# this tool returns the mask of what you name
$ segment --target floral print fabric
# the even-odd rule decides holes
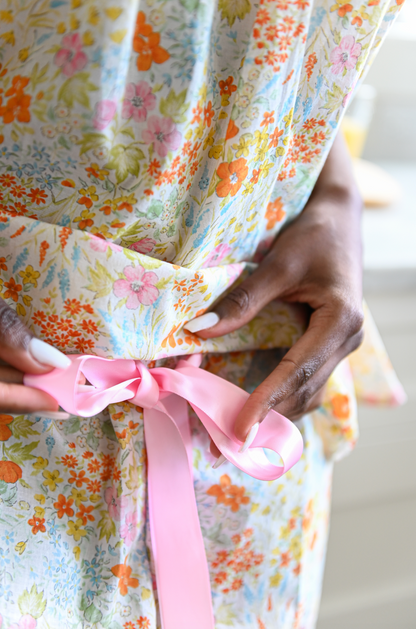
[[[401,6],[399,0],[327,3],[322,0],[216,0],[122,0],[118,2],[86,0],[10,0],[0,9],[0,294],[38,336],[67,353],[93,353],[110,358],[132,358],[174,365],[177,355],[204,352],[204,366],[250,391],[277,365],[283,351],[301,335],[306,321],[302,309],[274,301],[244,328],[224,338],[204,341],[184,330],[184,323],[203,312],[261,261],[280,229],[303,209],[331,145],[349,98]],[[1,460],[0,465],[0,625],[6,629],[44,628],[155,629],[160,625],[146,510],[146,460],[141,409],[125,402],[87,420],[76,417],[58,423],[42,417],[0,415]],[[357,438],[354,390],[365,400],[398,402],[402,393],[376,336],[372,336],[352,361],[354,384],[345,361],[330,379],[323,408],[298,422],[306,443],[303,457],[294,469],[275,483],[260,483],[227,464],[215,472],[207,452],[208,437],[193,417],[195,491],[210,570],[216,627],[308,629],[315,625],[325,551],[332,461],[350,449]]]

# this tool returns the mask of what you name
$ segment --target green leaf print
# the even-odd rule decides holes
[[[218,6],[221,11],[221,16],[222,20],[227,19],[229,26],[232,27],[237,17],[241,20],[250,12],[251,8],[251,4],[249,0],[219,0]]]
[[[198,7],[199,1],[200,0],[180,0],[180,4],[187,10],[189,11],[193,11]]]
[[[92,132],[83,134],[83,138],[78,143],[81,147],[80,151],[80,155],[81,155],[93,149],[99,148],[104,145],[108,142],[108,138],[104,134]]]
[[[79,431],[80,429],[80,419],[77,417],[73,417],[64,422],[63,431],[65,435],[72,434]]]
[[[100,530],[100,534],[99,538],[100,540],[105,536],[108,544],[111,535],[116,535],[116,531],[115,522],[111,518],[107,510],[101,510],[100,515],[102,516],[100,521],[98,522],[97,526]]]
[[[110,158],[105,167],[111,170],[115,170],[117,182],[120,183],[124,181],[130,173],[132,176],[138,176],[140,169],[139,160],[144,159],[144,152],[139,148],[131,145],[126,146],[119,144],[111,149],[110,154]]]
[[[20,437],[27,438],[30,434],[30,436],[35,435],[39,435],[38,431],[32,429],[32,426],[36,423],[29,420],[23,416],[17,416],[14,420],[9,426],[15,438],[22,438]]]
[[[101,425],[101,429],[103,433],[106,437],[112,441],[116,442],[118,441],[115,432],[113,425],[111,421],[112,420],[105,420]]]
[[[19,609],[22,615],[30,614],[36,620],[41,617],[45,610],[46,609],[47,601],[44,597],[43,591],[39,592],[37,590],[37,586],[34,584],[29,592],[28,590],[24,590],[22,594],[18,598],[18,603]]]
[[[169,93],[166,99],[162,98],[160,102],[160,112],[165,116],[172,119],[176,123],[182,123],[186,121],[186,112],[190,105],[185,103],[187,90],[184,90],[178,94],[172,89]]]
[[[96,261],[95,268],[94,270],[92,267],[89,270],[90,285],[89,283],[85,288],[95,293],[95,299],[99,299],[104,297],[110,294],[112,289],[113,284],[115,279],[107,269],[100,262]]]
[[[87,621],[93,623],[95,623],[99,622],[102,618],[102,612],[93,604],[91,604],[85,611],[84,616]]]
[[[326,101],[322,108],[329,110],[331,113],[337,110],[341,107],[345,94],[341,88],[334,82],[332,86],[332,91],[328,90],[325,95]]]
[[[97,86],[89,81],[89,73],[81,72],[66,80],[58,92],[58,99],[66,104],[71,109],[76,101],[77,102],[84,107],[90,109],[90,102],[88,92],[98,90]]]
[[[29,460],[36,457],[30,453],[38,446],[39,442],[38,441],[27,444],[24,446],[20,443],[13,444],[9,447],[5,447],[5,451],[8,458],[18,465],[23,465],[24,461]]]

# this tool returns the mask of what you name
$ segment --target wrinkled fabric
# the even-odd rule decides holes
[[[22,3],[12,0],[0,10],[0,294],[37,336],[68,353],[91,353],[108,358],[133,358],[174,367],[177,355],[205,353],[204,367],[251,391],[277,365],[284,350],[294,344],[306,327],[303,309],[274,301],[246,326],[229,336],[204,342],[183,328],[185,322],[203,312],[261,261],[281,228],[303,210],[330,148],[349,99],[400,8],[399,0],[326,4],[322,1],[250,0],[159,0],[135,1],[47,0]],[[52,421],[45,417],[0,415],[2,454],[0,465],[0,616],[4,629],[40,628],[157,629],[159,617],[146,509],[146,465],[142,409],[127,403],[113,405],[93,418]],[[298,422],[305,444],[302,460],[279,481],[267,483],[252,479],[229,464],[214,472],[206,433],[193,417],[194,483],[210,574],[216,627],[312,629],[317,615],[327,534],[332,461],[352,449],[357,437],[355,390],[359,398],[375,403],[400,403],[404,395],[369,319],[365,344],[350,361],[342,363],[331,377],[323,407]]]

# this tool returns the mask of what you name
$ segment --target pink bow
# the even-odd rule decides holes
[[[280,477],[300,459],[303,447],[301,434],[293,423],[275,411],[270,411],[261,424],[252,446],[244,453],[238,452],[242,444],[236,440],[233,430],[236,418],[248,398],[249,394],[226,380],[199,368],[202,357],[195,355],[179,361],[175,369],[162,367],[149,369],[140,361],[119,359],[113,360],[86,355],[70,356],[73,364],[65,370],[56,369],[45,375],[25,375],[24,384],[47,392],[56,399],[64,410],[76,416],[89,417],[97,414],[111,404],[128,400],[144,408],[144,425],[148,462],[149,517],[162,624],[163,629],[214,629],[214,624],[208,568],[194,495],[192,465],[192,444],[188,418],[188,401],[222,454],[239,469],[260,480],[274,480]],[[273,465],[266,457],[263,448],[269,449],[280,455],[284,466]],[[79,386],[81,372],[90,383],[91,387]]]

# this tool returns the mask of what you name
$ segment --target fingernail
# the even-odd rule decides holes
[[[217,324],[221,318],[214,312],[209,312],[186,323],[184,328],[192,333],[193,333],[210,328]]]
[[[62,420],[67,419],[71,416],[69,413],[56,411],[57,412],[50,411],[44,410],[46,411],[41,411],[35,412],[30,414],[30,416],[37,417],[43,417],[51,419]]]
[[[249,449],[255,438],[259,429],[259,422],[258,422],[252,426],[242,446],[240,448],[238,452],[243,453]]]
[[[212,466],[212,469],[217,469],[227,460],[225,456],[221,454]]]
[[[68,368],[71,364],[71,360],[57,349],[47,343],[36,338],[32,338],[28,347],[29,352],[33,358],[44,365],[47,365],[55,368],[64,369]]]

